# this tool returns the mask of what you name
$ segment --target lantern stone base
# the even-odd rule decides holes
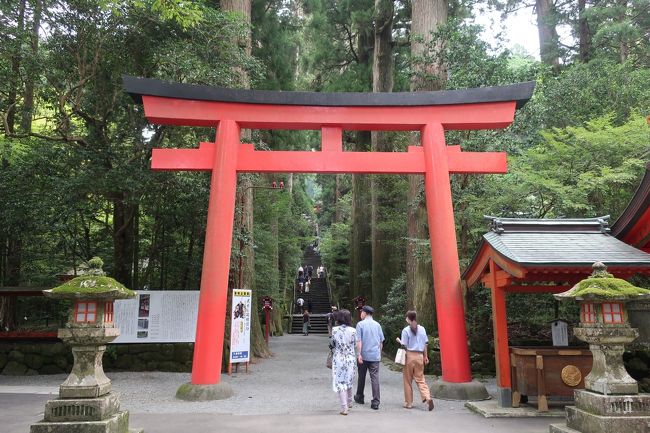
[[[128,429],[128,411],[120,411],[119,396],[115,393],[111,392],[96,398],[62,398],[48,401],[45,406],[44,417],[43,421],[31,425],[30,433],[143,433],[142,429]]]
[[[488,400],[490,397],[484,384],[478,381],[458,383],[447,382],[442,380],[438,380],[433,382],[430,388],[432,397],[445,400],[471,401]]]
[[[71,399],[66,398],[53,400],[48,401],[45,406],[44,417],[44,421],[51,422],[90,421],[100,421],[108,418],[119,412],[120,406],[118,395],[112,392],[97,398]]]
[[[179,387],[176,393],[176,398],[181,400],[190,401],[204,401],[221,400],[230,398],[235,393],[229,383],[220,382],[222,383],[207,385],[200,385],[189,383],[185,383]]]
[[[575,406],[568,406],[566,410],[567,420],[566,425],[550,425],[550,433],[606,433],[627,431],[632,432],[650,432],[650,395],[643,394],[631,395],[603,395],[587,391],[575,391]]]
[[[58,422],[50,422],[44,421],[31,425],[30,433],[143,433],[143,429],[129,429],[128,424],[129,415],[127,411],[122,411],[115,414],[107,419],[99,421],[80,421]]]

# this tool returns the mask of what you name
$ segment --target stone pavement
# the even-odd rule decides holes
[[[231,383],[236,393],[230,400],[208,402],[181,402],[173,397],[178,386],[189,380],[189,373],[108,373],[113,382],[113,389],[121,394],[122,407],[131,411],[131,426],[144,427],[146,433],[201,433],[231,431],[262,432],[269,433],[300,432],[304,433],[368,428],[373,433],[411,431],[470,433],[488,432],[519,433],[547,433],[549,424],[556,422],[560,419],[486,419],[467,410],[462,402],[436,400],[436,409],[430,413],[421,406],[409,411],[402,408],[403,395],[401,372],[391,371],[383,365],[380,372],[382,398],[379,411],[373,411],[367,405],[355,405],[347,417],[338,414],[338,403],[336,395],[331,389],[331,371],[325,368],[327,337],[320,335],[287,335],[272,338],[271,347],[276,356],[249,366],[249,373],[237,373],[230,377],[224,375],[223,380]],[[65,379],[63,375],[44,376],[0,377],[0,433],[27,433],[29,424],[40,418],[49,392],[56,393],[58,385]],[[494,390],[494,384],[487,384],[490,391]]]

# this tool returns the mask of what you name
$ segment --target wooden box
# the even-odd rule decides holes
[[[538,411],[548,411],[548,398],[561,398],[565,400],[572,400],[574,389],[584,389],[584,377],[591,371],[592,363],[592,352],[586,348],[556,347],[510,347],[512,403],[512,407],[519,407],[520,402],[527,401],[528,396],[538,395]]]

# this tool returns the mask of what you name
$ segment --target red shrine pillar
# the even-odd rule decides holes
[[[460,273],[447,154],[443,125],[439,124],[427,124],[421,130],[421,142],[423,147],[425,163],[425,190],[433,269],[435,299],[438,324],[443,381],[459,383],[472,381],[469,359],[469,354],[462,293],[460,282]]]
[[[205,242],[199,300],[199,304],[191,383],[197,385],[219,384],[221,378],[222,358],[227,302],[229,270],[237,178],[236,171],[237,158],[240,141],[240,127],[234,120],[221,120],[217,130],[214,159],[212,170]]]

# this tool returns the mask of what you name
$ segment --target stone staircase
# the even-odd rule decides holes
[[[296,299],[301,296],[305,301],[305,309],[311,300],[311,313],[310,320],[311,326],[310,333],[323,334],[327,334],[327,320],[326,315],[330,312],[331,306],[326,278],[317,278],[317,270],[321,265],[321,258],[314,250],[311,244],[305,251],[302,261],[302,264],[305,269],[305,273],[307,273],[307,266],[311,265],[313,268],[313,274],[309,293],[304,293],[300,294],[296,291]],[[292,324],[290,331],[292,333],[302,333],[302,312],[298,306],[294,305]]]

